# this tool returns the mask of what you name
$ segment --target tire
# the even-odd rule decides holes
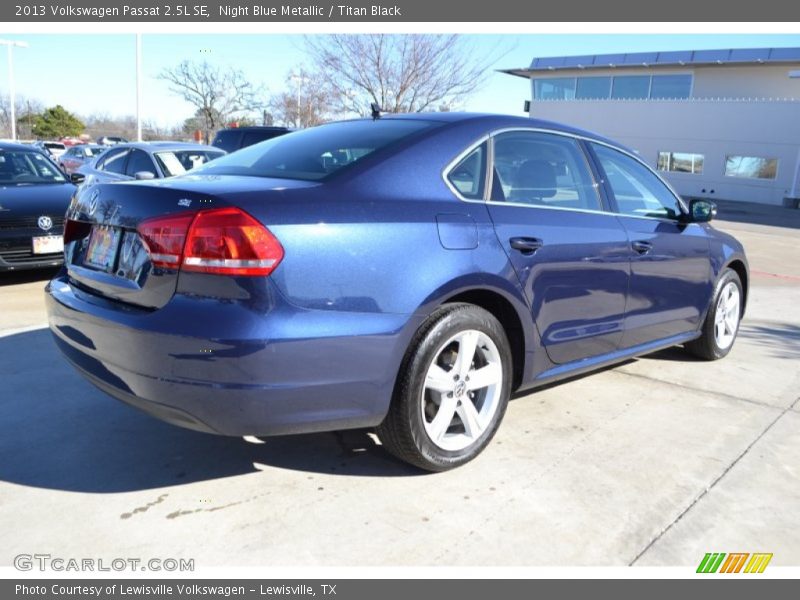
[[[705,360],[717,360],[726,356],[732,348],[738,331],[744,304],[743,286],[737,273],[731,269],[725,269],[718,281],[705,320],[701,329],[701,336],[695,340],[685,344],[685,348],[694,355]]]
[[[512,377],[512,357],[509,343],[503,327],[493,315],[483,309],[471,304],[455,303],[442,306],[427,319],[416,333],[402,362],[388,414],[376,431],[387,451],[402,460],[428,471],[443,471],[463,465],[477,456],[488,445],[500,424],[509,400]],[[468,362],[464,359],[474,347]]]

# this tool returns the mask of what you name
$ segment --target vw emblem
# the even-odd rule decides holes
[[[37,223],[40,229],[45,230],[43,231],[48,231],[52,228],[53,224],[52,219],[48,216],[39,216]]]
[[[88,213],[88,216],[93,216],[97,208],[99,195],[99,191],[95,191],[92,195],[90,201]]]

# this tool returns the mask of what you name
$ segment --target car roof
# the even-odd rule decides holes
[[[112,147],[116,149],[125,148],[132,148],[139,149],[151,152],[159,151],[180,150],[197,150],[217,152],[225,152],[214,146],[183,142],[167,141],[151,141],[149,142],[131,142],[118,144]]]
[[[0,150],[19,150],[36,151],[32,145],[18,143],[16,142],[0,142]]]
[[[287,127],[279,126],[243,126],[241,127],[234,127],[224,128],[218,131],[234,131],[232,132],[241,131],[255,131],[278,132],[288,132],[293,130]]]
[[[380,119],[391,119],[414,120],[435,121],[454,124],[459,123],[470,123],[484,127],[491,130],[506,128],[544,129],[563,133],[598,141],[622,148],[621,144],[592,132],[557,122],[526,117],[489,113],[459,112],[430,112],[420,113],[382,114]],[[354,120],[371,120],[367,118]]]

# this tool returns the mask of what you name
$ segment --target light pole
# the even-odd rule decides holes
[[[301,126],[301,88],[302,84],[307,82],[309,79],[301,74],[293,74],[289,76],[291,80],[296,83],[297,87],[296,94],[297,92],[297,104],[296,108],[297,116],[297,127],[300,128]]]
[[[141,34],[137,32],[136,37],[136,109],[137,131],[137,141],[142,142],[142,136],[141,105]]]
[[[0,40],[0,45],[7,45],[8,53],[8,64],[9,86],[10,108],[10,117],[11,139],[16,142],[16,125],[15,102],[15,91],[13,65],[13,47],[19,47],[24,48],[28,47],[28,43],[14,40]]]

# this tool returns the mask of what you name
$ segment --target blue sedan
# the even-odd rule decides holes
[[[731,351],[745,307],[749,277],[742,244],[709,226],[716,207],[705,199],[684,203],[637,154],[590,133],[547,122],[503,116],[443,113],[394,116],[334,123],[292,133],[222,157],[183,176],[156,181],[82,186],[67,213],[64,269],[46,288],[50,327],[63,354],[86,378],[113,396],[175,425],[226,435],[269,435],[374,427],[387,451],[423,469],[441,471],[469,462],[492,440],[512,394],[676,344],[705,359],[719,359]]]

